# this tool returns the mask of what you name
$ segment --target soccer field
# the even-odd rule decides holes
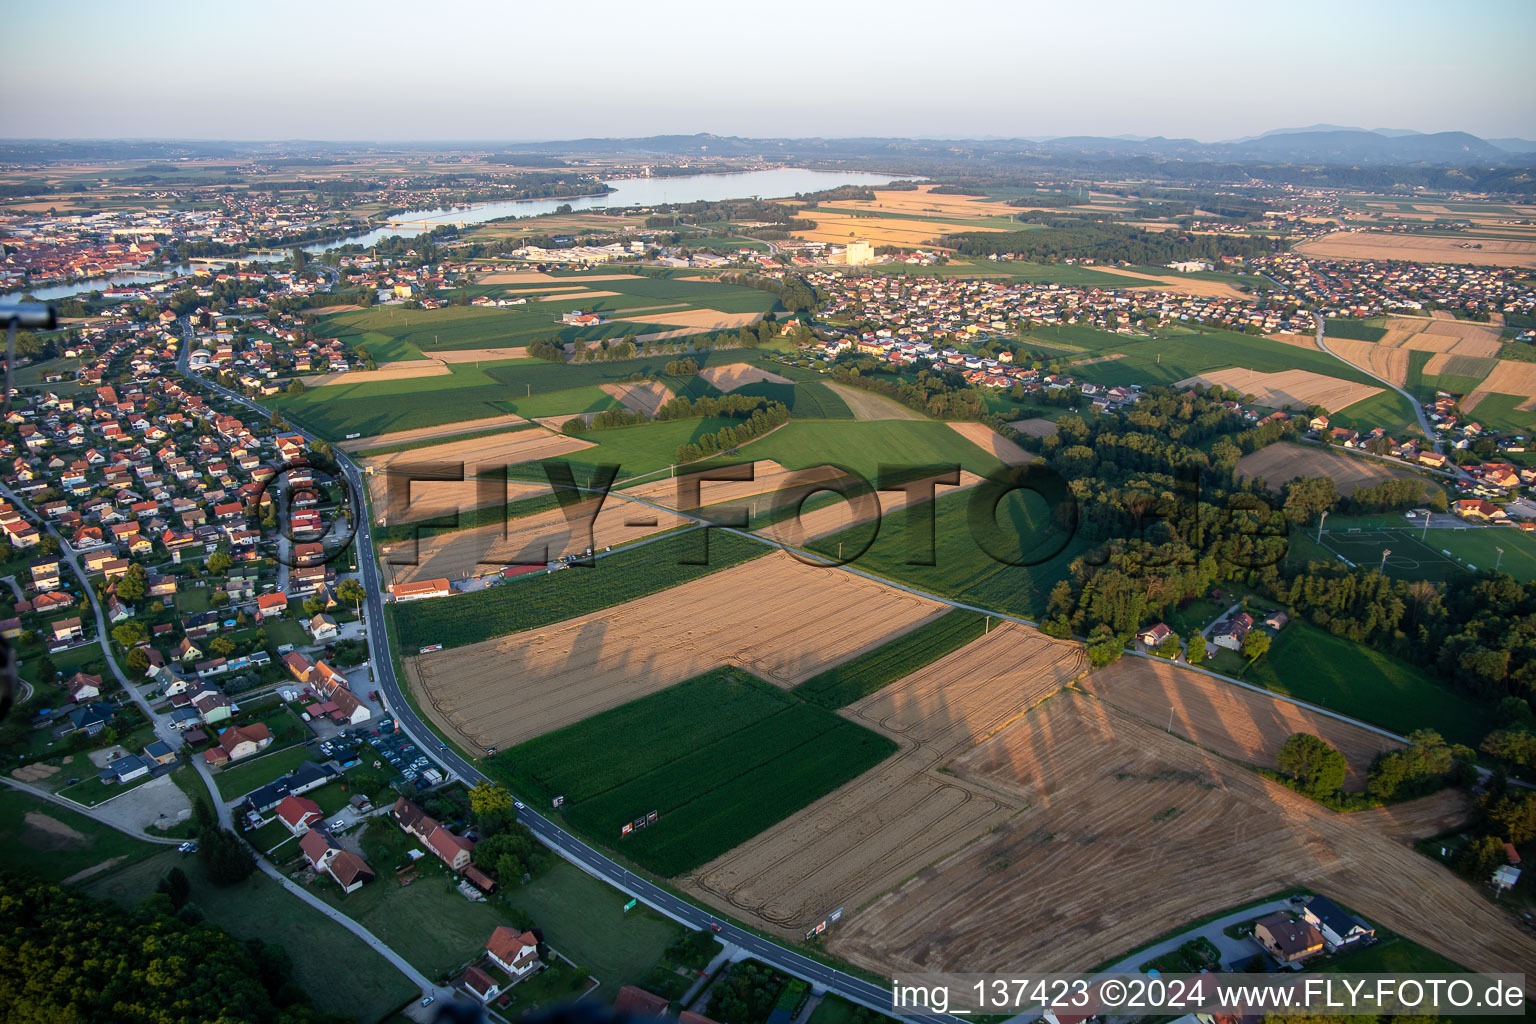
[[[1510,529],[1488,528],[1460,529],[1397,527],[1365,527],[1322,532],[1322,544],[1336,556],[1352,564],[1368,568],[1384,568],[1388,574],[1398,578],[1443,581],[1463,572],[1475,572],[1498,567],[1502,571],[1522,580],[1536,579],[1536,537]]]

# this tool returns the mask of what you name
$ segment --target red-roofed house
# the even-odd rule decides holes
[[[306,798],[289,795],[277,804],[276,815],[293,835],[298,836],[310,831],[311,827],[323,818],[323,813],[317,803]]]
[[[474,843],[468,839],[455,835],[446,827],[438,825],[427,838],[426,846],[450,868],[456,872],[471,862]]]
[[[259,618],[264,621],[269,618],[282,615],[288,606],[288,597],[286,593],[281,592],[273,594],[257,596],[257,609]]]
[[[498,966],[514,978],[521,978],[539,966],[536,937],[529,931],[520,932],[507,926],[499,926],[494,930],[485,947],[490,959]]]
[[[483,1003],[488,1003],[497,997],[501,991],[499,983],[490,975],[476,967],[472,965],[466,968],[461,980],[464,987]]]

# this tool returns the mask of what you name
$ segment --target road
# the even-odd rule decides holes
[[[1422,432],[1432,445],[1436,452],[1442,452],[1442,443],[1432,428],[1420,402],[1411,394],[1403,388],[1388,380],[1377,375],[1366,367],[1356,366],[1328,348],[1325,336],[1325,317],[1318,311],[1313,311],[1317,321],[1316,343],[1319,349],[1355,369],[1371,377],[1404,397],[1413,409]],[[1461,477],[1468,477],[1462,471],[1456,470]]]
[[[837,970],[764,937],[730,923],[627,870],[525,805],[517,816],[543,843],[583,870],[696,931],[717,926],[719,938],[747,950],[755,958],[872,1009],[888,1013],[891,1002],[888,988]],[[362,505],[354,539],[357,561],[367,596],[364,607],[374,682],[397,725],[418,746],[469,785],[489,780],[476,766],[445,745],[408,703],[394,669],[384,622],[383,590],[365,497],[366,487],[360,468],[344,453],[333,447],[333,456]],[[184,376],[265,418],[270,414],[256,403],[187,369],[191,333],[188,327],[177,365]],[[910,1017],[923,1024],[959,1024],[961,1018],[940,1014]],[[292,428],[310,442],[318,439],[296,426]]]

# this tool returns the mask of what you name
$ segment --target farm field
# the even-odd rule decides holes
[[[1294,732],[1314,732],[1343,753],[1350,765],[1346,788],[1361,789],[1372,758],[1380,751],[1400,748],[1400,744],[1364,729],[1297,706],[1292,703],[1239,687],[1160,659],[1124,658],[1084,680],[1083,690],[1128,713],[1148,720],[1213,752],[1256,767],[1276,768],[1275,759],[1284,740]],[[1299,624],[1291,624],[1280,632],[1281,639]]]
[[[1290,622],[1275,638],[1268,653],[1248,667],[1242,679],[1272,691],[1306,701],[1404,735],[1428,722],[1448,740],[1474,747],[1495,727],[1493,708],[1430,678],[1420,667],[1336,636],[1306,621]]]
[[[851,412],[854,419],[864,421],[889,420],[921,420],[925,418],[922,414],[886,396],[843,384],[828,382],[825,386],[844,402]]]
[[[767,554],[771,549],[756,541],[729,534],[709,537],[706,558],[704,532],[693,530],[670,535],[599,558],[597,566],[531,574],[506,585],[439,599],[391,606],[402,648],[408,650],[440,643],[451,649],[561,620],[651,594]]]
[[[1480,266],[1536,267],[1536,241],[1482,239],[1480,249],[1462,248],[1463,236],[1357,231],[1335,233],[1304,241],[1296,246],[1297,251],[1319,257],[1349,259],[1403,260],[1427,263],[1472,264]]]
[[[1381,460],[1346,454],[1325,445],[1278,442],[1243,456],[1236,465],[1236,476],[1241,480],[1261,478],[1270,492],[1279,492],[1285,484],[1299,477],[1326,476],[1334,481],[1340,494],[1351,495],[1360,487],[1376,485],[1387,479],[1421,479],[1427,493],[1441,488],[1423,475]]]
[[[1536,949],[1502,911],[1469,892],[1465,882],[1418,854],[1406,840],[1459,823],[1466,810],[1465,795],[1448,792],[1410,804],[1347,815],[1334,812],[1163,730],[1167,708],[1154,708],[1146,721],[1085,694],[1058,693],[951,764],[957,784],[980,785],[1024,810],[931,870],[910,877],[841,923],[826,940],[828,951],[886,976],[935,970],[942,964],[964,963],[970,971],[1002,971],[1023,962],[1037,971],[1072,970],[1141,945],[1179,924],[1295,885],[1325,893],[1369,919],[1474,969],[1530,971],[1536,964]],[[1198,885],[1170,884],[1173,878],[1198,879]]]
[[[676,876],[754,836],[882,761],[897,749],[893,741],[755,678],[740,667],[716,669],[509,749],[489,762],[515,790],[542,802],[564,795],[563,816],[571,825],[659,875]],[[655,810],[659,819],[621,836],[621,828]]]
[[[1008,425],[1022,433],[1036,437],[1047,437],[1056,433],[1058,427],[1054,421],[1043,418],[1036,417],[1022,420],[1011,421]]]
[[[1001,467],[999,460],[942,422],[925,420],[835,421],[822,422],[796,420],[750,443],[743,451],[758,459],[770,459],[790,469],[829,464],[847,469],[875,482],[881,465],[902,467],[959,464],[964,470],[983,476]]]
[[[1081,674],[1087,665],[1078,644],[1053,640],[1028,627],[1006,624],[845,708],[843,718],[895,740],[901,752],[789,818],[778,826],[694,871],[682,884],[687,891],[777,934],[797,938],[835,907],[857,908],[906,877],[950,855],[1020,812],[1023,805],[995,791],[973,785],[942,769],[955,758]]]
[[[970,503],[981,491],[946,493],[942,489],[935,504],[935,534],[931,565],[909,565],[915,556],[928,557],[928,540],[921,535],[912,535],[905,515],[883,519],[877,536],[871,542],[868,528],[861,526],[813,542],[807,547],[831,558],[843,542],[845,557],[862,550],[855,567],[938,595],[1029,618],[1043,615],[1050,589],[1067,574],[1070,562],[1092,546],[1086,541],[1075,537],[1062,546],[1062,532],[1046,526],[1047,512],[1035,496],[1017,491],[1008,493],[997,506],[995,523],[988,525],[985,514],[978,517],[973,534]]]
[[[541,490],[528,484],[480,481],[473,478],[525,461],[556,457],[591,446],[591,442],[537,428],[458,441],[364,459],[365,470],[373,473],[367,480],[374,514],[382,522],[395,523],[433,517],[511,502]],[[421,478],[434,476],[449,477],[462,474],[463,480]]]
[[[729,393],[743,386],[763,382],[778,384],[791,384],[791,380],[768,369],[750,364],[735,363],[730,364],[706,366],[700,370],[699,376],[722,393]]]
[[[1291,408],[1305,410],[1319,404],[1331,413],[1380,394],[1384,389],[1352,381],[1346,381],[1305,370],[1293,370],[1265,373],[1238,368],[1230,369],[1211,371],[1175,383],[1175,387],[1187,387],[1195,384],[1216,385],[1254,397],[1255,404],[1269,408]]]
[[[1466,395],[1461,404],[1463,411],[1469,413],[1477,409],[1490,393],[1519,397],[1523,401],[1517,408],[1524,413],[1536,413],[1536,364],[1502,359],[1496,361],[1492,369],[1473,392]],[[1528,421],[1536,424],[1536,415],[1530,415]]]
[[[601,389],[626,409],[652,418],[663,405],[676,397],[670,389],[655,380],[629,383],[612,383],[600,385]]]
[[[384,448],[400,448],[417,445],[424,441],[455,437],[462,434],[476,433],[504,428],[515,428],[527,425],[524,417],[508,414],[476,420],[462,421],[449,425],[412,429],[343,441],[336,445],[341,451],[352,453],[371,451]]]
[[[980,637],[986,628],[986,617],[963,609],[952,610],[842,664],[822,672],[795,687],[796,694],[809,701],[831,708],[841,708],[916,670]]]
[[[847,491],[849,501],[827,494],[825,502],[814,496],[799,506],[799,516],[788,514],[804,491],[795,492],[787,491],[765,504],[766,514],[774,521],[754,528],[760,535],[795,548],[805,548],[809,542],[832,535],[844,535],[855,527],[871,523],[878,518],[882,523],[912,506],[914,500],[925,503],[930,499],[925,488],[905,489],[868,494],[856,484]],[[957,493],[981,484],[981,478],[961,470],[957,484],[938,484],[931,475],[916,478],[913,483],[933,482],[936,493]],[[879,529],[879,524],[870,525],[870,534]],[[850,552],[859,545],[855,544],[849,547]]]
[[[949,426],[962,436],[983,450],[989,453],[1005,466],[1013,467],[1024,466],[1035,460],[1036,456],[1022,448],[1014,442],[997,433],[984,423],[951,421]]]
[[[461,738],[466,748],[507,747],[576,722],[723,665],[735,665],[786,689],[939,615],[943,606],[834,569],[808,566],[779,551],[673,588],[524,632],[406,660],[406,675],[419,701],[438,726]],[[743,595],[773,595],[772,605]],[[839,609],[863,608],[859,616],[839,614]],[[604,559],[595,570],[568,570],[602,575]]]

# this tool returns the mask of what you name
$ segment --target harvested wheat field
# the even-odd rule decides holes
[[[377,364],[376,370],[360,370],[314,375],[299,378],[306,387],[320,387],[337,384],[360,384],[446,375],[452,372],[444,362],[433,358],[394,361]]]
[[[1336,232],[1299,243],[1294,250],[1308,255],[1339,259],[1397,260],[1530,268],[1536,267],[1536,242],[1480,238],[1475,241],[1481,248],[1463,248],[1466,238],[1453,235],[1443,236],[1364,231]]]
[[[1037,972],[1083,970],[1143,944],[1174,927],[1295,885],[1326,894],[1367,918],[1478,971],[1536,972],[1536,945],[1507,916],[1449,872],[1414,851],[1404,832],[1431,834],[1462,820],[1465,800],[1453,794],[1379,814],[1339,814],[1163,731],[1164,708],[1153,725],[1083,693],[1065,692],[1052,698],[950,765],[958,780],[986,787],[1023,810],[997,830],[883,895],[829,933],[828,951],[885,976],[939,970],[978,972],[1017,970],[1020,963]]]
[[[1303,370],[1290,370],[1266,373],[1240,368],[1230,368],[1212,371],[1178,382],[1174,387],[1182,387],[1197,383],[1216,384],[1254,397],[1256,404],[1272,408],[1322,406],[1332,413],[1380,393],[1384,389]]]
[[[788,378],[748,363],[730,363],[722,365],[712,365],[699,370],[698,376],[722,392],[728,393],[738,388],[752,384],[763,382],[778,384],[788,384],[792,383]]]
[[[686,474],[610,494],[605,500],[588,499],[566,509],[555,508],[499,523],[384,546],[388,579],[395,584],[442,577],[454,579],[477,575],[501,566],[551,560],[565,554],[580,554],[589,546],[596,549],[628,543],[665,530],[687,525],[688,519],[669,510],[685,508],[684,486],[698,474]],[[766,508],[767,495],[798,484],[836,479],[841,473],[829,466],[791,472],[766,459],[753,464],[755,479],[748,481],[700,481],[699,507],[739,502],[755,513],[760,501]],[[450,494],[453,484],[417,484],[414,490],[437,493],[430,488],[442,488]],[[508,484],[509,491],[526,486],[534,493],[548,493],[548,486]],[[509,501],[525,494],[509,493]],[[823,520],[806,517],[813,525]],[[473,481],[467,487],[473,496]]]
[[[942,221],[859,216],[821,206],[803,210],[796,217],[813,221],[817,225],[813,229],[795,232],[795,236],[806,240],[842,244],[857,240],[866,241],[875,246],[885,245],[944,249],[932,243],[939,237],[957,230],[974,231],[1004,231],[1008,228],[948,223]]]
[[[867,421],[890,420],[922,420],[927,417],[889,397],[862,389],[828,381],[825,385],[843,400],[853,414],[855,420]]]
[[[578,278],[551,275],[543,272],[519,270],[520,271],[499,271],[478,279],[478,284],[489,285],[549,284],[569,286],[581,286],[586,282],[636,279],[636,275],[626,274],[594,275],[583,275]]]
[[[574,300],[583,300],[611,297],[623,293],[599,290],[583,290],[573,291],[562,291],[558,293],[539,297],[534,301],[543,302],[564,302]]]
[[[473,748],[508,747],[675,684],[725,664],[737,665],[780,687],[794,685],[945,612],[942,605],[833,569],[808,566],[777,552],[654,595],[566,621],[456,649],[406,659],[406,677],[432,720]],[[773,601],[744,599],[746,595],[773,595]]]
[[[628,322],[644,324],[662,324],[698,330],[733,329],[754,324],[764,315],[760,312],[728,313],[706,308],[696,308],[679,311],[630,315],[616,318]]]
[[[383,546],[386,582],[394,585],[436,578],[460,579],[480,575],[506,566],[544,563],[568,555],[630,543],[659,532],[686,525],[690,521],[675,514],[626,502],[608,501],[598,506],[596,498],[584,500],[568,508],[557,508],[492,524]]]
[[[1236,463],[1235,472],[1239,479],[1263,478],[1267,490],[1278,493],[1285,484],[1296,478],[1325,476],[1333,480],[1340,494],[1352,495],[1357,489],[1376,485],[1387,479],[1423,479],[1410,470],[1375,459],[1345,454],[1330,447],[1286,442],[1277,442],[1244,456]],[[1424,479],[1426,493],[1434,489],[1434,485]]]
[[[528,422],[524,417],[509,414],[500,416],[460,421],[450,424],[392,432],[339,442],[336,447],[345,452],[356,452],[379,448],[408,444],[431,439],[452,437],[463,434],[523,424]]]
[[[764,833],[702,867],[681,882],[683,888],[745,920],[788,937],[797,937],[836,906],[858,907],[895,884],[973,842],[1024,809],[1013,797],[941,771],[953,758],[978,744],[1080,675],[1087,666],[1079,644],[1051,639],[1031,628],[1007,622],[981,638],[844,709],[841,714],[900,743],[901,752]]]
[[[527,358],[527,351],[525,347],[502,347],[496,348],[447,350],[434,353],[433,358],[449,364],[516,360]]]
[[[1225,282],[1193,278],[1177,273],[1161,276],[1156,276],[1111,266],[1095,264],[1092,269],[1098,272],[1112,274],[1146,283],[1136,284],[1128,281],[1125,287],[1168,292],[1186,295],[1243,300],[1250,298],[1247,294]]]
[[[1327,344],[1330,352],[1352,365],[1400,387],[1405,384],[1409,363],[1408,349],[1392,347],[1383,344],[1351,339],[1329,338]]]
[[[669,388],[655,381],[640,381],[621,383],[607,383],[600,385],[602,390],[617,400],[628,410],[638,412],[647,417],[653,417],[660,408],[676,397]]]
[[[1299,731],[1318,735],[1345,755],[1350,767],[1346,788],[1362,788],[1366,771],[1376,754],[1402,745],[1375,732],[1302,707],[1285,700],[1220,681],[1160,659],[1124,658],[1083,681],[1084,690],[1131,714],[1166,726],[1171,709],[1174,732],[1209,750],[1258,767],[1275,768],[1278,751],[1287,737]]]
[[[1536,398],[1536,364],[1509,360],[1499,360],[1496,366],[1473,392],[1461,401],[1460,406],[1463,411],[1470,413],[1488,394],[1493,393],[1524,397],[1529,399],[1518,407],[1523,411],[1529,411]]]
[[[1315,335],[1311,333],[1288,333],[1282,332],[1263,336],[1269,340],[1317,351]]]
[[[1444,374],[1474,378],[1480,380],[1485,377],[1495,369],[1498,362],[1496,358],[1460,355],[1442,352],[1434,354],[1422,369],[1425,376],[1438,376]]]
[[[952,421],[948,424],[958,433],[995,457],[1007,466],[1024,466],[1035,460],[1036,456],[1022,448],[1014,442],[998,434],[984,423]]]
[[[1055,434],[1058,428],[1054,421],[1037,417],[1009,422],[1012,428],[1022,433],[1035,437],[1047,437]]]
[[[1434,319],[1427,322],[1420,337],[1446,338],[1452,340],[1448,347],[1436,351],[1446,351],[1456,355],[1476,357],[1496,357],[1502,347],[1500,327],[1464,321]]]
[[[384,522],[403,522],[504,503],[548,488],[508,482],[504,492],[500,481],[481,481],[473,478],[522,462],[554,457],[593,446],[588,442],[538,427],[409,450],[362,460],[372,473],[367,482],[376,513]],[[459,475],[461,465],[463,480],[448,479]]]
[[[821,203],[819,209],[878,211],[914,215],[931,215],[967,219],[1011,216],[1016,209],[983,197],[940,194],[932,194],[933,185],[920,185],[917,189],[908,191],[875,189],[875,200],[839,200]]]

